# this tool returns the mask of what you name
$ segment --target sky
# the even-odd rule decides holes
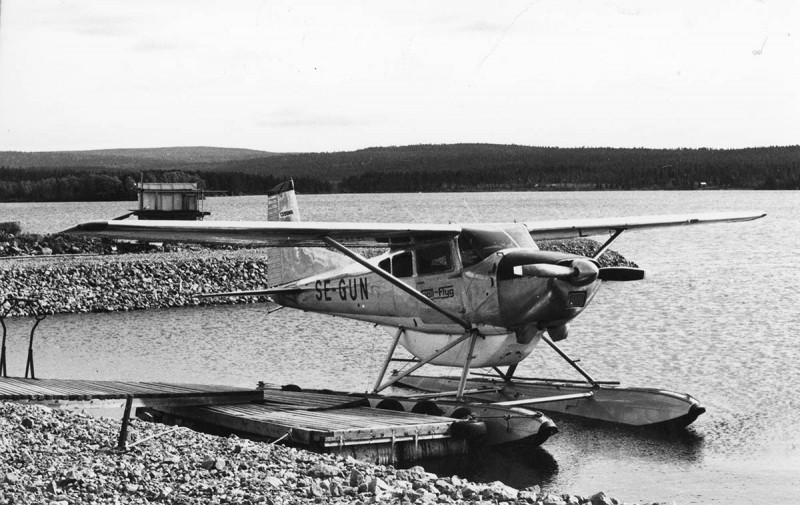
[[[369,147],[472,142],[567,147],[593,146],[670,148],[685,147],[733,148],[800,144],[800,2],[763,0],[537,1],[445,1],[79,0],[0,0],[0,150],[38,151],[180,146],[238,147],[276,152],[343,151]]]

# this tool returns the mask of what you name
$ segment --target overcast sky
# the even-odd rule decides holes
[[[375,146],[477,142],[551,146],[674,147],[742,147],[800,144],[800,1],[511,1],[336,1],[0,0],[0,150],[64,150],[191,145],[250,148],[271,151],[340,151]]]

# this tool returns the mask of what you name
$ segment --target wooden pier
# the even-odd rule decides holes
[[[451,418],[370,408],[368,400],[362,397],[308,392],[283,391],[275,389],[262,390],[264,397],[261,402],[243,404],[188,407],[161,407],[143,410],[141,415],[153,415],[164,422],[184,424],[202,429],[223,428],[231,432],[270,439],[281,439],[314,451],[350,455],[357,458],[383,464],[465,453],[469,450],[467,440],[451,437],[450,428],[455,420]]]
[[[319,452],[340,453],[382,464],[467,453],[469,447],[465,439],[452,437],[449,429],[455,420],[450,418],[370,408],[367,399],[339,394],[252,389],[207,385],[144,382],[6,378],[0,377],[0,401],[39,403],[58,408],[84,409],[101,408],[105,409],[124,408],[123,423],[118,446],[124,449],[127,436],[127,422],[134,408],[137,416],[143,419],[183,425],[215,433],[234,433],[255,438],[281,441]]]
[[[252,389],[213,385],[179,384],[155,382],[109,381],[76,380],[66,379],[37,379],[6,377],[0,377],[0,401],[20,401],[42,403],[57,407],[100,408],[124,407],[129,399],[132,407],[139,407],[159,405],[195,405],[237,403],[259,400],[264,396],[260,391]]]

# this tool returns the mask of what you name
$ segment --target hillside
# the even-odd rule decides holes
[[[17,168],[100,168],[105,170],[118,169],[167,169],[180,166],[210,163],[222,163],[274,156],[274,153],[247,149],[208,147],[188,147],[138,148],[77,151],[58,151],[30,152],[10,151],[0,152],[0,167]]]
[[[238,194],[262,194],[281,181],[293,177],[306,193],[337,192],[379,192],[536,190],[724,189],[800,189],[800,146],[729,149],[562,148],[488,144],[454,144],[371,148],[348,152],[320,153],[272,153],[261,151],[204,147],[188,147],[28,153],[0,152],[0,201],[130,200],[136,197],[135,181],[161,182],[194,181],[206,189]]]

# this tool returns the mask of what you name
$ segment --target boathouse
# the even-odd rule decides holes
[[[198,188],[198,184],[187,182],[159,183],[139,182],[137,184],[139,205],[137,210],[132,213],[142,220],[201,220],[211,212],[203,212],[203,203],[205,199],[204,191]]]

